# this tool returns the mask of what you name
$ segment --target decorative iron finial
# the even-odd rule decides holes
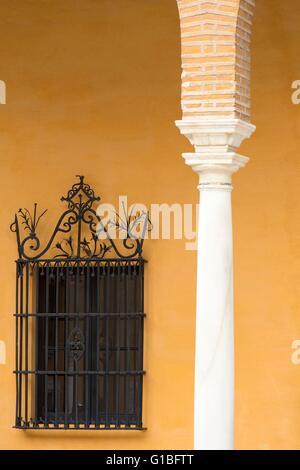
[[[94,192],[88,184],[84,182],[84,176],[80,175],[75,176],[79,178],[79,182],[74,184],[68,192],[67,196],[60,199],[68,203],[68,207],[72,210],[77,209],[81,214],[85,210],[92,207],[95,201],[100,201],[100,197],[95,196]]]

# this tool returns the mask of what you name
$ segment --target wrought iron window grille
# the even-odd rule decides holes
[[[147,214],[143,214],[144,219],[141,238],[132,237],[132,226],[139,221],[130,217],[124,221],[117,215],[115,223],[117,230],[125,230],[126,234],[121,240],[113,240],[93,206],[100,199],[85,181],[83,176],[79,176],[79,182],[75,183],[61,200],[67,203],[67,208],[61,215],[50,238],[43,243],[36,232],[45,211],[38,215],[36,203],[32,214],[26,209],[19,209],[10,228],[16,235],[19,256],[16,262],[16,362],[15,372],[16,386],[16,414],[15,427],[22,429],[108,429],[140,430],[144,429],[142,421],[143,364],[144,307],[144,260],[142,255],[145,232],[151,227]],[[105,234],[105,239],[98,240],[98,228]]]

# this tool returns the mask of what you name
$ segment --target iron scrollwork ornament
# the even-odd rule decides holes
[[[68,341],[68,346],[69,356],[74,360],[78,362],[83,355],[85,350],[85,341],[84,336],[80,328],[76,327],[71,332]]]
[[[72,260],[114,258],[128,260],[141,257],[142,255],[145,233],[151,229],[148,213],[143,213],[136,216],[129,215],[122,219],[119,214],[115,214],[115,220],[108,223],[123,234],[120,240],[113,239],[108,226],[104,224],[94,208],[95,203],[100,201],[100,197],[96,196],[93,189],[84,180],[84,176],[78,176],[79,180],[71,187],[66,196],[60,200],[67,203],[67,208],[61,215],[50,237],[43,247],[37,229],[43,216],[47,213],[47,209],[38,214],[37,203],[34,204],[33,214],[27,209],[19,209],[11,226],[11,230],[16,233],[18,248],[19,259],[31,261],[48,258]],[[142,224],[141,237],[132,235],[137,224]],[[60,234],[64,234],[61,239]]]

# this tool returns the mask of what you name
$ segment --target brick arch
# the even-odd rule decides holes
[[[182,53],[182,103],[183,119],[196,119],[208,117],[227,118],[237,118],[250,122],[250,52],[252,21],[255,5],[255,0],[177,0],[180,18]]]

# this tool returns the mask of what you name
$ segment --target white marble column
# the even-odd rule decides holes
[[[235,153],[243,139],[249,137],[256,128],[252,125],[237,119],[206,119],[199,121],[177,121],[176,123],[180,130],[195,147],[195,153],[188,153],[183,155],[186,162],[199,176],[200,203],[199,212],[198,245],[196,336],[194,413],[194,448],[204,450],[228,450],[234,448],[234,330],[233,307],[233,274],[232,237],[231,184],[232,174],[247,163],[248,159]]]

